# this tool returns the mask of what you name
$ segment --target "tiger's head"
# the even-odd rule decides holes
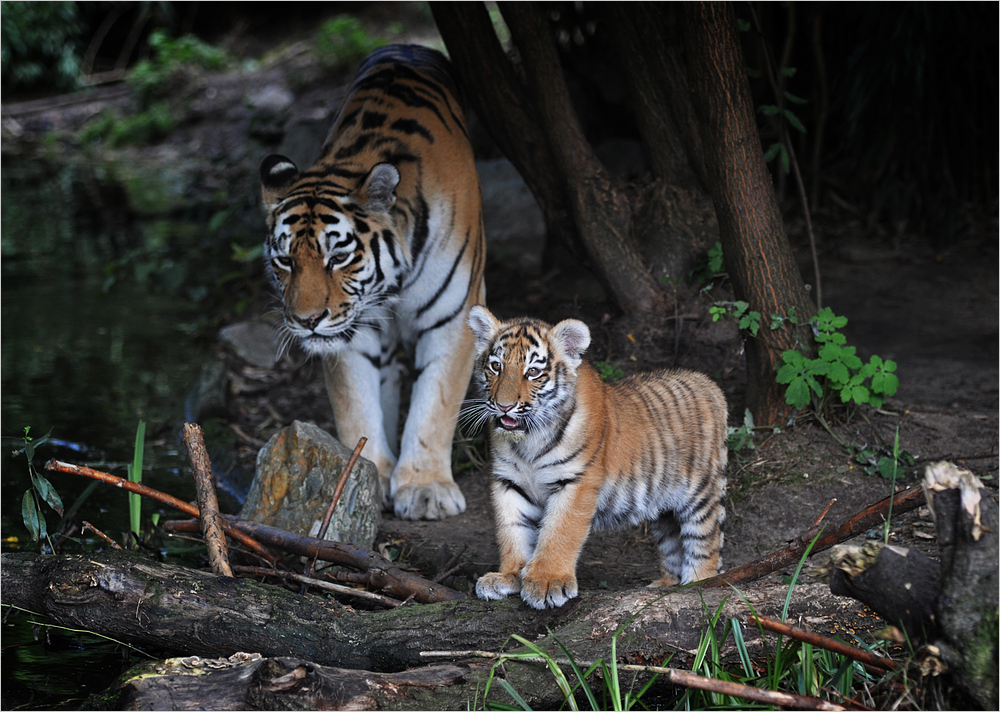
[[[491,419],[492,433],[511,440],[518,440],[558,422],[565,406],[573,402],[577,371],[590,341],[589,327],[579,320],[566,319],[553,326],[535,319],[523,318],[500,322],[487,308],[477,305],[470,309],[468,323],[477,340],[477,359],[474,377],[483,395],[466,409],[467,417],[477,426]]]
[[[308,353],[327,354],[342,350],[365,326],[376,330],[381,316],[379,308],[398,291],[400,260],[393,209],[401,174],[392,164],[380,163],[355,178],[358,187],[345,189],[325,175],[309,172],[301,175],[293,162],[284,156],[272,155],[263,160],[260,170],[262,192],[269,232],[264,247],[265,262],[282,296],[285,323],[290,333],[299,339]]]

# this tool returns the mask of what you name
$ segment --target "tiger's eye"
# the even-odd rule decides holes
[[[529,378],[534,378],[541,374],[541,370],[537,367],[531,367],[527,369],[526,374]]]

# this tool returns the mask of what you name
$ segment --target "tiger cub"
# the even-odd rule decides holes
[[[571,318],[552,326],[529,317],[500,322],[483,306],[472,307],[468,323],[476,338],[478,356],[475,375],[484,395],[464,415],[479,423],[488,422],[493,468],[492,498],[500,557],[500,569],[477,580],[476,592],[481,599],[498,599],[519,591],[524,601],[535,608],[556,607],[577,596],[576,563],[589,531],[651,522],[666,573],[654,585],[667,586],[699,580],[719,573],[723,533],[727,447],[727,405],[722,391],[705,375],[687,370],[661,371],[628,377],[615,385],[607,385],[581,356],[591,342],[588,326]]]
[[[454,428],[475,360],[473,339],[465,324],[469,307],[485,299],[484,269],[485,251],[480,187],[462,108],[449,62],[439,52],[418,46],[394,45],[378,49],[361,64],[315,165],[302,172],[286,156],[270,155],[261,162],[260,176],[269,232],[265,242],[265,263],[281,295],[286,329],[307,351],[323,358],[326,384],[340,439],[351,448],[363,435],[369,439],[365,454],[378,468],[384,503],[403,519],[437,519],[461,513],[466,507],[464,496],[453,480],[450,455]],[[396,451],[401,379],[405,370],[401,349],[412,359],[416,375],[397,460]]]

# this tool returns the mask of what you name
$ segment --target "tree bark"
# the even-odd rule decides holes
[[[435,18],[464,86],[469,87],[473,106],[499,145],[524,178],[542,208],[548,227],[571,244],[578,239],[613,304],[635,318],[664,313],[666,295],[653,277],[638,248],[634,233],[634,212],[628,198],[600,162],[587,141],[573,109],[559,59],[544,13],[534,2],[504,3],[501,9],[522,59],[523,79],[517,77],[500,48],[483,6],[476,4],[433,4]]]
[[[746,338],[748,382],[747,402],[757,424],[780,425],[790,410],[774,377],[783,351],[794,347],[796,336],[805,344],[813,343],[807,321],[816,311],[802,280],[784,230],[782,218],[763,155],[746,74],[746,66],[738,40],[735,11],[731,3],[683,3],[682,10],[684,43],[696,114],[705,153],[707,183],[715,205],[723,251],[724,262],[737,298],[749,302],[751,310],[759,311],[766,323],[771,314],[786,315],[793,306],[800,326],[760,330],[757,336]]]
[[[106,552],[87,556],[40,556],[23,553],[3,553],[2,603],[42,613],[59,624],[92,631],[122,641],[187,655],[226,657],[241,651],[259,653],[266,657],[297,657],[323,665],[391,673],[428,663],[468,660],[460,651],[509,649],[508,636],[516,632],[559,655],[558,638],[578,660],[609,659],[612,635],[623,625],[617,648],[620,658],[659,663],[678,650],[692,650],[698,646],[706,615],[722,605],[722,618],[744,618],[749,611],[743,599],[730,590],[689,588],[668,593],[646,589],[586,593],[558,610],[535,611],[516,598],[495,602],[461,600],[429,605],[410,605],[386,611],[360,613],[323,599],[305,596],[245,579],[232,579],[141,559],[129,553]],[[830,604],[830,595],[823,584],[798,585],[789,615],[808,615],[815,628],[821,631],[848,624],[859,609]],[[562,700],[549,673],[534,664],[506,663],[506,677],[531,705],[548,705]],[[779,616],[787,587],[772,579],[741,588],[747,602],[761,615]],[[466,684],[437,694],[428,708],[464,708],[483,686],[489,666],[469,674]],[[745,633],[752,650],[759,650],[760,640],[750,628]],[[422,651],[459,651],[428,659]]]

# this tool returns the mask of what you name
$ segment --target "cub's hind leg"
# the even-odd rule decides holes
[[[721,529],[726,515],[720,498],[710,497],[681,513],[665,512],[652,524],[661,556],[661,561],[665,575],[652,585],[656,586],[670,586],[690,583],[717,575],[721,565],[721,552],[723,537]]]

